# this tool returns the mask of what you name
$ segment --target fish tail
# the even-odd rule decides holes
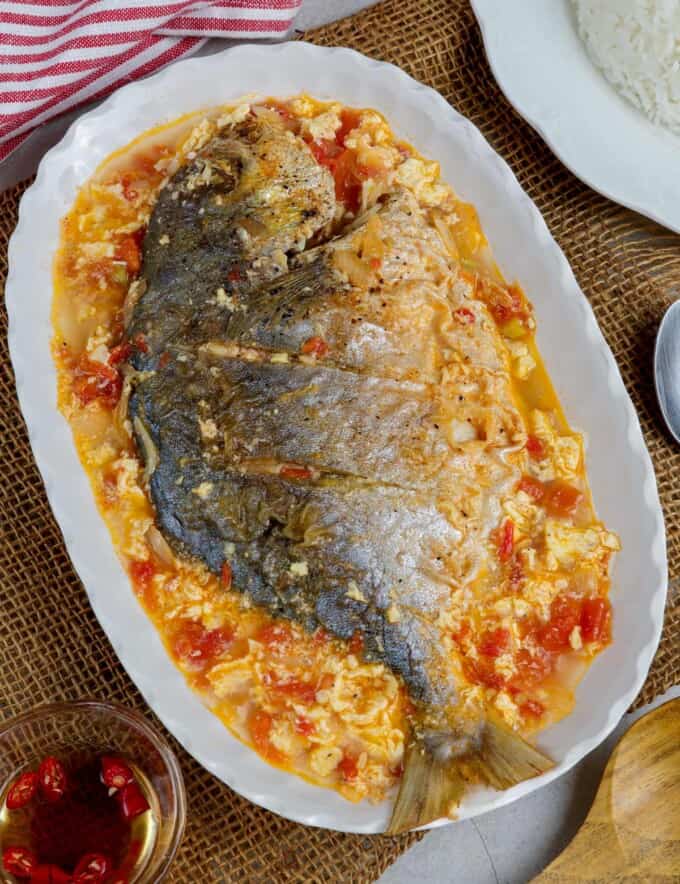
[[[479,781],[498,789],[504,789],[545,772],[554,766],[552,761],[509,728],[492,721],[487,721],[475,746],[461,755],[456,749],[457,740],[439,735],[416,736],[407,748],[402,779],[386,834],[398,834],[430,823],[443,817],[452,817],[469,781]]]

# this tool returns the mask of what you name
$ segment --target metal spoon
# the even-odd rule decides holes
[[[680,299],[668,309],[658,329],[656,340],[654,358],[654,372],[656,391],[661,410],[669,430],[675,439],[680,443]]]

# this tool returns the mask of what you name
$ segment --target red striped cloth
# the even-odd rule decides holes
[[[303,0],[178,0],[166,3],[152,3],[147,0],[0,0],[0,161],[26,139],[35,126],[82,103],[100,98],[122,84],[154,72],[170,62],[192,54],[210,37],[245,38],[268,38],[284,36]]]

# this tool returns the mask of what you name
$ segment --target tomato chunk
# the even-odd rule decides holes
[[[580,623],[583,640],[587,642],[608,642],[610,638],[611,606],[608,599],[598,597],[585,599],[582,605]]]
[[[356,779],[358,775],[358,762],[356,757],[352,754],[346,751],[338,765],[338,770],[345,781],[351,781]]]
[[[538,480],[530,476],[525,475],[521,479],[516,489],[523,492],[533,499],[533,501],[539,504],[543,501],[546,495],[546,488],[544,484]]]
[[[144,591],[148,590],[152,579],[156,573],[156,569],[151,561],[145,561],[133,560],[129,566],[129,572],[132,580],[138,588]]]
[[[123,817],[128,821],[133,819],[140,815],[149,809],[149,805],[139,786],[135,781],[124,786],[121,790],[116,793],[116,799],[120,807]]]
[[[52,756],[47,756],[40,764],[38,773],[39,787],[42,795],[48,802],[55,802],[60,800],[66,792],[67,786],[67,778],[65,769],[62,763],[56,758]]]
[[[363,654],[364,646],[364,640],[363,636],[361,632],[357,630],[353,634],[349,642],[349,649],[352,654],[359,655]]]
[[[579,624],[581,611],[579,600],[569,596],[559,596],[551,603],[551,613],[549,622],[539,629],[537,636],[537,640],[544,649],[550,651],[561,651],[569,647],[569,640],[572,630]]]
[[[279,762],[283,760],[283,756],[281,754],[271,742],[270,735],[273,725],[273,717],[263,709],[257,709],[251,713],[248,719],[248,727],[252,741],[259,754],[268,759]]]
[[[292,633],[290,627],[287,623],[279,622],[275,622],[262,626],[256,633],[254,637],[256,641],[266,645],[272,650],[278,649],[282,651],[289,647],[292,640]]]
[[[207,630],[202,623],[192,620],[183,620],[175,633],[172,646],[174,653],[179,659],[197,669],[204,669],[211,665],[222,654],[228,649],[234,637],[234,630],[227,625]]]
[[[311,683],[295,678],[284,680],[279,679],[275,674],[270,672],[265,677],[265,684],[277,693],[289,696],[304,704],[309,705],[315,701],[317,688]]]
[[[115,248],[114,259],[126,262],[129,273],[136,274],[140,270],[141,264],[141,254],[139,245],[135,238],[130,235],[125,235],[119,240]]]
[[[501,562],[508,562],[512,556],[514,545],[514,524],[511,519],[506,519],[501,528],[498,535],[498,554]]]
[[[508,629],[502,627],[498,627],[485,633],[479,645],[479,652],[484,655],[490,657],[495,658],[499,656],[509,649],[511,640],[511,635]]]
[[[13,784],[8,793],[6,801],[6,805],[9,810],[13,810],[21,808],[27,805],[36,795],[38,788],[38,774],[32,771],[28,771],[20,775]]]
[[[103,783],[110,788],[120,789],[129,783],[134,781],[134,776],[132,771],[125,761],[119,758],[112,756],[102,756],[101,761],[101,778]]]
[[[583,496],[582,492],[573,486],[562,480],[556,480],[547,485],[547,493],[545,503],[546,509],[552,514],[558,516],[567,516],[572,514],[582,500]]]
[[[541,718],[545,711],[545,706],[539,701],[532,699],[530,699],[519,706],[520,713],[525,717]]]
[[[341,125],[335,134],[336,143],[344,147],[346,138],[353,129],[357,128],[360,122],[361,112],[353,109],[343,109],[340,114]]]
[[[34,853],[27,848],[20,846],[9,846],[3,850],[2,857],[4,869],[9,873],[20,879],[25,879],[30,878],[37,865],[37,859]]]
[[[491,659],[480,658],[474,661],[467,659],[463,661],[463,670],[466,677],[470,682],[484,685],[491,688],[500,689],[504,687],[506,683],[505,677],[499,672],[495,668],[494,664]]]
[[[326,342],[321,337],[315,336],[306,340],[302,345],[300,349],[303,354],[313,355],[319,358],[323,358],[328,352],[329,348]]]
[[[521,648],[515,656],[515,663],[517,670],[517,674],[513,679],[512,688],[517,691],[523,690],[540,682],[552,671],[553,663],[552,656],[543,651],[532,653],[525,648]]]
[[[303,716],[297,715],[295,722],[295,731],[304,736],[309,736],[315,732],[315,727],[313,723]]]
[[[537,460],[542,460],[546,454],[544,443],[536,436],[530,433],[527,438],[526,447],[528,453],[531,458]]]
[[[77,362],[74,373],[73,388],[82,406],[84,406],[98,399],[106,407],[113,408],[118,404],[122,390],[122,382],[119,372],[111,365],[94,360],[90,360],[84,353]]]

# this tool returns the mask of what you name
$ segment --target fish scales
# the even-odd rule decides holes
[[[494,337],[489,316],[455,281],[450,258],[413,196],[401,190],[334,239],[327,239],[335,207],[333,179],[272,111],[221,131],[162,187],[144,240],[142,279],[129,306],[128,338],[145,342],[133,352],[129,414],[145,468],[159,528],[178,554],[198,558],[217,574],[228,560],[236,587],[273,614],[294,619],[310,632],[320,626],[343,640],[360,633],[367,658],[381,661],[402,677],[419,711],[391,827],[394,832],[442,815],[461,788],[457,757],[476,758],[483,780],[515,782],[546,767],[544,757],[493,722],[466,723],[455,717],[458,697],[454,675],[445,658],[437,620],[453,589],[480,567],[483,529],[498,505],[477,477],[486,471],[497,485],[517,481],[514,469],[492,451],[517,431],[511,394],[503,373],[508,361]],[[378,228],[385,237],[380,269],[367,283],[354,279],[345,254]],[[501,416],[493,426],[467,405],[465,391],[474,388],[481,401],[501,401]],[[455,327],[455,308],[464,303],[480,320],[461,338]],[[303,359],[304,342],[319,334],[330,348],[326,359]],[[483,443],[466,451],[450,436],[461,428]]]

